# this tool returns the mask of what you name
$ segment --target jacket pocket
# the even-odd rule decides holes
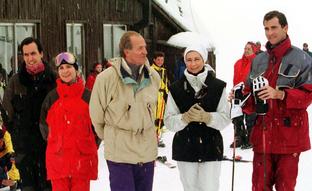
[[[80,153],[80,154],[85,155],[96,155],[97,153],[97,148],[95,142],[96,141],[92,141],[91,138],[84,138],[82,139],[76,140],[76,145]]]
[[[155,116],[155,111],[154,111],[151,103],[147,103],[147,107],[146,105],[148,113],[150,121],[153,123]]]
[[[299,133],[300,129],[296,126],[290,125],[292,126],[283,125],[281,125],[277,128],[280,128],[280,134],[281,138],[280,141],[284,144],[282,145],[289,146],[298,146],[299,140]],[[281,120],[281,123],[284,123],[283,120]]]
[[[281,125],[281,132],[282,140],[285,141],[285,144],[293,146],[298,146],[299,142],[299,140],[301,137],[299,136],[303,128],[304,123],[303,125],[304,120],[302,116],[303,116],[303,113],[301,111],[297,110],[288,110],[285,114],[280,120]]]
[[[278,72],[279,77],[278,78],[277,86],[282,87],[287,87],[292,88],[296,86],[296,83],[297,77],[300,72],[300,67],[299,69],[296,65],[288,64],[288,65],[281,67],[280,68]]]
[[[29,100],[26,99],[26,95],[20,94],[18,95],[14,95],[14,97],[13,97],[11,102],[15,112],[20,113],[26,109],[26,110],[29,108],[26,108],[26,103],[29,103]]]
[[[142,129],[154,128],[155,122],[155,115],[156,117],[155,111],[156,113],[155,109],[156,109],[152,103],[146,103],[146,109],[145,114],[142,114],[145,116],[143,120],[144,121]]]
[[[105,117],[105,122],[110,125],[117,125],[117,126],[125,120],[126,119],[127,121],[129,117],[129,113],[133,108],[131,107],[133,107],[126,99],[122,98],[118,100],[116,99],[110,102],[106,109],[104,119]],[[120,128],[124,128],[122,124]]]
[[[251,137],[250,139],[253,146],[255,147],[259,145],[262,145],[262,135],[263,131],[261,123],[263,122],[261,120],[257,120],[256,123],[256,124],[252,129],[251,133]]]
[[[79,154],[73,159],[73,168],[74,166],[73,174],[75,174],[79,176],[82,176],[88,179],[96,179],[97,175],[98,160],[97,155],[97,149],[95,143],[92,139],[91,137],[87,138],[83,138],[76,141],[76,146],[78,149]]]
[[[60,153],[62,146],[62,142],[61,138],[51,138],[50,140],[48,139],[47,149],[47,153],[57,154]]]

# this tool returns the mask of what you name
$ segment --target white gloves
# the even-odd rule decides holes
[[[209,123],[211,119],[211,115],[210,113],[205,111],[200,105],[196,103],[186,112],[182,114],[182,119],[185,123],[196,122],[203,122],[207,124]]]

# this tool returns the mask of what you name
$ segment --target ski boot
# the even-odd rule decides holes
[[[159,139],[158,143],[158,147],[164,148],[165,146],[165,144],[162,139]]]

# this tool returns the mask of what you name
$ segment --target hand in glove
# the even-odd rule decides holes
[[[211,114],[210,113],[205,111],[200,105],[196,104],[195,108],[198,109],[198,113],[195,117],[194,121],[200,122],[204,122],[206,125],[210,122],[211,118]]]
[[[182,120],[186,123],[188,124],[189,123],[193,121],[194,121],[194,119],[199,113],[198,109],[196,108],[198,104],[194,104],[188,111],[182,114]]]
[[[240,82],[240,83],[234,86],[232,90],[232,92],[229,96],[230,99],[232,104],[231,105],[231,118],[232,120],[235,118],[242,116],[243,114],[242,108],[247,100],[251,94],[250,93],[245,96],[243,93],[244,87],[245,87],[243,82]]]
[[[182,120],[187,123],[193,122],[203,122],[207,124],[208,124],[211,118],[211,114],[210,113],[205,111],[202,107],[197,104],[194,104],[188,111],[182,114]]]

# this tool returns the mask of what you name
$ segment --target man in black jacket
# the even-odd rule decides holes
[[[49,91],[55,87],[55,76],[48,64],[43,61],[43,49],[39,40],[31,37],[28,37],[21,42],[21,50],[24,60],[18,73],[13,75],[4,93],[3,105],[8,114],[9,125],[8,126],[8,130],[11,134],[13,143],[17,156],[16,163],[20,171],[22,182],[23,191],[39,191],[48,190],[49,184],[46,180],[45,155],[46,144],[40,133],[39,124],[39,119],[42,102]]]

